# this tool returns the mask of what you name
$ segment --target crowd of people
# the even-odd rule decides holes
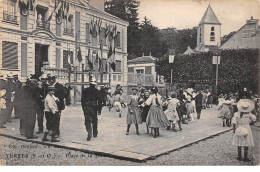
[[[179,131],[182,131],[182,124],[187,124],[201,118],[201,110],[208,108],[212,108],[213,96],[209,90],[193,90],[192,88],[184,89],[181,88],[176,91],[169,92],[168,95],[161,95],[157,87],[145,88],[141,87],[132,89],[132,94],[129,99],[124,100],[123,91],[121,86],[117,85],[115,91],[112,93],[110,86],[101,86],[100,90],[96,88],[97,83],[95,78],[91,76],[88,88],[83,89],[81,100],[82,109],[84,113],[86,130],[88,134],[87,141],[98,136],[98,115],[101,115],[103,106],[108,106],[110,111],[114,107],[120,119],[123,115],[122,108],[127,107],[126,126],[126,135],[130,134],[131,124],[135,125],[136,134],[140,135],[139,128],[139,124],[146,123],[147,132],[152,134],[155,139],[160,135],[160,128],[164,128],[177,132],[177,125]],[[59,142],[60,132],[60,120],[62,111],[65,109],[65,105],[70,105],[70,91],[72,88],[67,84],[63,85],[57,82],[55,76],[44,74],[39,78],[32,76],[26,80],[25,85],[20,82],[17,75],[11,75],[4,76],[0,75],[0,128],[6,128],[5,124],[12,121],[12,112],[14,111],[14,119],[20,119],[20,134],[25,136],[28,139],[34,139],[38,137],[34,133],[35,124],[37,119],[38,129],[37,134],[43,133],[42,141]],[[259,121],[260,100],[257,94],[252,94],[245,87],[242,92],[233,94],[232,93],[224,95],[220,94],[218,98],[218,108],[219,112],[218,117],[222,119],[224,128],[233,126],[234,136],[232,144],[238,147],[238,161],[242,160],[241,151],[244,146],[244,161],[249,161],[248,156],[248,146],[254,146],[252,133],[249,124],[257,120]],[[44,128],[44,116],[46,120],[46,125]],[[49,135],[52,138],[48,139]]]
[[[2,103],[3,109],[1,106],[0,121],[0,128],[6,128],[5,123],[10,122],[11,124],[11,116],[14,109],[14,119],[20,119],[20,125],[19,130],[21,135],[23,135],[28,139],[34,139],[39,136],[34,135],[34,131],[36,120],[38,124],[38,129],[37,134],[45,133],[42,139],[44,141],[48,141],[48,135],[51,135],[51,142],[58,142],[60,134],[60,128],[59,130],[61,113],[65,108],[65,100],[67,97],[69,90],[64,86],[56,81],[56,77],[51,75],[44,74],[39,78],[32,76],[27,79],[24,85],[20,82],[17,75],[10,74],[6,76],[0,75],[0,89],[2,93],[1,97],[4,103]],[[44,115],[46,120],[46,129],[44,133],[44,130]]]

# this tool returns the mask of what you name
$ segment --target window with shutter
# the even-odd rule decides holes
[[[2,68],[12,70],[14,69],[18,69],[18,43],[9,42],[5,41],[2,41]]]
[[[121,72],[121,61],[116,60],[116,67],[115,72]]]
[[[100,43],[102,41],[104,46],[105,44],[106,46],[105,32],[105,28],[101,28],[100,38],[99,36]]]
[[[91,41],[90,38],[91,40],[90,28],[90,24],[88,23],[86,23],[86,41],[87,43]]]
[[[115,46],[116,48],[120,48],[120,32],[117,32],[117,34],[115,40]]]
[[[69,64],[68,62],[68,58],[70,58],[70,64],[73,64],[73,51],[71,51],[63,50],[63,68],[68,68]]]
[[[146,66],[145,69],[145,74],[152,74],[152,67],[150,66]]]

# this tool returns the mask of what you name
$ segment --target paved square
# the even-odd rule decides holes
[[[119,158],[124,159],[138,161],[142,161],[173,151],[190,144],[207,138],[217,134],[232,129],[227,127],[222,127],[221,119],[217,118],[217,106],[210,110],[203,110],[202,112],[201,119],[190,122],[188,125],[182,124],[183,131],[179,131],[177,126],[177,132],[169,131],[165,129],[160,129],[160,136],[157,138],[153,138],[152,134],[146,134],[146,127],[145,122],[139,126],[140,135],[136,135],[134,125],[131,126],[130,135],[125,135],[126,129],[126,118],[127,108],[123,110],[123,115],[120,119],[113,108],[110,113],[107,107],[103,107],[102,115],[99,116],[98,127],[98,138],[92,138],[91,141],[87,141],[87,133],[84,124],[84,116],[80,105],[76,106],[67,107],[62,113],[60,128],[61,132],[60,143],[43,142],[49,144],[56,146],[66,147],[71,149]],[[9,128],[0,130],[0,134],[22,139],[27,139],[19,134],[19,120],[13,118],[12,122],[5,125]],[[41,143],[42,133],[37,140],[31,140],[34,142]],[[35,133],[38,129],[36,122]]]

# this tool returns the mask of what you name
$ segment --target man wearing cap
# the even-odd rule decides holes
[[[64,100],[66,96],[66,91],[63,85],[59,83],[56,81],[56,77],[54,76],[50,76],[49,79],[49,86],[53,86],[55,87],[55,91],[54,96],[58,98],[59,100],[58,106],[59,112],[60,116],[59,114],[59,119],[57,123],[58,130],[57,134],[58,138],[60,136],[60,132],[59,128],[60,124],[60,118],[62,110],[66,109],[65,108],[65,104]]]
[[[90,140],[92,137],[92,131],[93,133],[93,137],[97,137],[98,132],[97,127],[98,118],[97,117],[97,113],[99,116],[101,112],[102,104],[100,98],[100,94],[99,90],[95,88],[96,84],[96,80],[93,76],[90,81],[90,87],[83,90],[81,101],[82,108],[84,112],[85,120],[85,126],[88,133],[87,141],[91,141]]]
[[[19,81],[17,73],[16,75],[13,75],[14,79],[14,87],[15,91],[14,104],[14,119],[19,119],[21,114],[21,107],[20,103],[21,101],[20,97],[22,85],[23,84]]]

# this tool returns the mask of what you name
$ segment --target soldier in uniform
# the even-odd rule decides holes
[[[21,97],[20,95],[21,93],[22,83],[19,81],[17,73],[16,75],[13,75],[14,79],[14,87],[15,91],[14,104],[14,119],[19,119],[21,114],[21,107],[20,103],[21,103],[20,97]]]
[[[60,124],[60,120],[62,110],[66,109],[65,108],[65,104],[64,100],[66,97],[66,91],[63,85],[59,83],[56,81],[56,77],[54,76],[49,76],[49,86],[53,86],[55,87],[55,91],[54,96],[58,98],[59,100],[58,106],[59,112],[57,113],[61,114],[58,116],[57,128],[58,132],[56,133],[58,138],[60,135],[60,130],[59,128]]]
[[[92,131],[93,133],[93,137],[97,137],[98,133],[97,127],[98,121],[97,115],[100,115],[101,113],[102,104],[100,98],[100,92],[99,90],[95,88],[96,84],[96,79],[92,77],[90,80],[90,87],[83,90],[82,95],[81,101],[82,107],[84,113],[85,121],[85,126],[88,133],[87,141],[91,141],[90,140],[92,137]]]

